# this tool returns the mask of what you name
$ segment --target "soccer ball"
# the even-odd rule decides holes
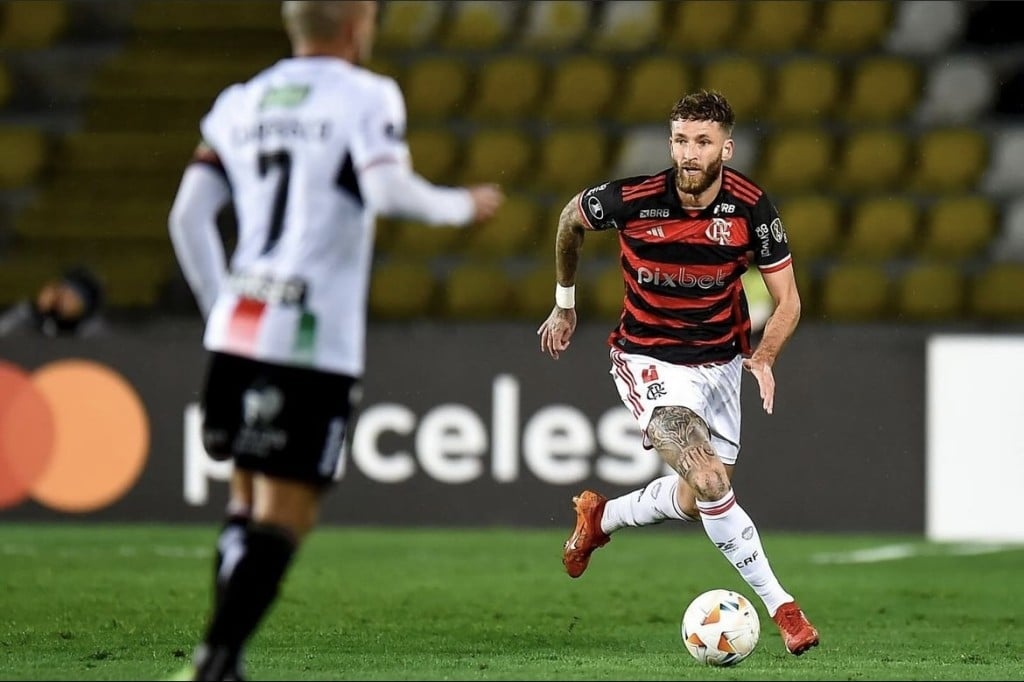
[[[723,589],[713,589],[699,595],[689,605],[682,616],[681,629],[682,640],[690,654],[699,662],[715,666],[730,666],[738,664],[753,652],[759,639],[760,625],[758,614],[752,603],[744,596],[734,591]]]

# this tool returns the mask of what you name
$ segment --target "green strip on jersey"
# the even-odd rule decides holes
[[[308,311],[303,311],[296,334],[292,354],[294,359],[299,360],[311,361],[313,361],[316,331],[316,316],[312,313]]]

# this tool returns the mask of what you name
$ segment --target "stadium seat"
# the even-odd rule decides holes
[[[941,196],[928,208],[924,223],[924,236],[919,252],[923,255],[935,258],[966,260],[981,256],[993,239],[997,231],[997,209],[992,200],[980,193],[955,196]]]
[[[455,252],[465,237],[463,230],[453,226],[429,226],[416,221],[398,220],[387,238],[387,251],[389,255],[401,259],[427,258]]]
[[[842,212],[839,203],[826,194],[812,194],[788,198],[779,205],[780,215],[787,233],[790,248],[795,259],[807,263],[823,257],[831,256],[837,251],[841,236]]]
[[[673,166],[670,155],[669,132],[666,113],[666,123],[661,125],[641,126],[634,126],[624,132],[610,174],[617,178],[621,178],[652,174]]]
[[[994,261],[1009,261],[1024,262],[1024,197],[1005,203],[999,233],[990,246],[989,255]]]
[[[608,156],[611,152],[609,142],[603,129],[597,125],[555,129],[540,139],[540,159],[536,172],[535,183],[538,189],[570,195],[588,186],[605,180]]]
[[[740,0],[717,0],[711,3],[704,0],[683,0],[667,4],[675,8],[674,16],[670,16],[664,39],[666,49],[679,52],[700,54],[728,48],[736,33],[745,3]]]
[[[533,168],[536,161],[536,147],[533,137],[515,126],[481,128],[467,139],[465,151],[461,166],[460,183],[498,182],[507,187],[518,187],[527,180],[527,173]]]
[[[68,27],[70,10],[66,0],[8,0],[0,5],[0,50],[29,50],[46,48],[55,44]]]
[[[741,55],[734,55],[714,58],[704,66],[700,80],[702,88],[721,92],[727,97],[737,117],[738,123],[752,123],[763,115],[761,110],[768,84],[768,74],[764,65],[756,59]]]
[[[45,167],[47,162],[48,152],[46,135],[39,129],[17,125],[1,125],[0,131],[0,189],[11,189],[27,187],[37,180]]]
[[[834,265],[826,272],[820,285],[819,307],[821,315],[827,320],[845,322],[870,321],[881,319],[889,314],[891,306],[891,284],[888,276],[882,268],[875,265],[841,262]]]
[[[977,188],[988,163],[988,145],[985,134],[974,128],[962,127],[937,129],[924,132],[917,138],[913,172],[909,187],[925,193],[937,193],[949,191],[968,191]]]
[[[912,264],[900,277],[897,283],[896,303],[898,316],[907,321],[933,321],[952,320],[962,316],[966,295],[966,282],[962,269],[958,266],[925,262]]]
[[[616,71],[612,63],[606,59],[592,55],[583,54],[564,58],[556,63],[550,78],[543,115],[545,119],[555,123],[564,122],[593,121],[605,114],[615,92],[618,82]]]
[[[484,223],[468,227],[460,240],[462,253],[469,256],[490,258],[511,257],[524,254],[537,248],[540,242],[539,227],[540,207],[531,195],[515,193],[508,195],[505,202],[495,216]]]
[[[414,319],[431,315],[435,309],[436,278],[427,265],[420,259],[403,259],[399,260],[388,260],[374,265],[369,293],[369,310],[371,319],[395,320]]]
[[[916,55],[942,55],[962,36],[966,21],[967,4],[942,0],[904,0],[896,3],[893,24],[885,43],[886,50],[897,54]]]
[[[390,0],[381,4],[380,26],[378,32],[378,46],[383,50],[410,50],[423,47],[432,41],[436,35],[444,12],[445,2],[422,2],[422,0]]]
[[[453,178],[457,161],[460,157],[460,143],[455,134],[446,126],[434,126],[426,128],[418,127],[410,130],[407,137],[414,169],[430,181],[442,184],[455,184]]]
[[[471,320],[483,320],[500,318],[513,308],[513,293],[510,279],[500,263],[475,262],[458,264],[449,271],[442,285],[443,297],[441,306],[443,315],[450,319]]]
[[[890,190],[902,187],[906,181],[910,161],[911,143],[904,133],[889,127],[871,127],[852,130],[841,145],[838,169],[834,176],[833,186],[838,192],[851,193]]]
[[[973,55],[951,55],[935,62],[929,67],[923,96],[916,113],[916,119],[923,124],[970,124],[989,110],[995,99],[997,89],[996,76],[984,57]]]
[[[823,4],[819,25],[809,42],[810,48],[825,53],[840,53],[847,54],[877,51],[887,36],[897,3],[889,0],[832,0]]]
[[[895,195],[860,200],[851,207],[848,233],[843,248],[843,255],[848,259],[871,260],[887,260],[906,254],[914,243],[919,223],[919,210],[912,200],[903,196]]]
[[[874,123],[889,123],[903,120],[910,116],[919,101],[921,91],[920,76],[917,65],[906,59],[890,56],[874,56],[861,58],[852,67],[851,83],[845,105],[841,109],[843,117],[848,121],[859,124]]]
[[[1024,194],[1024,126],[1016,126],[999,128],[993,134],[991,148],[990,161],[982,181],[982,188],[987,194],[1006,197]]]
[[[676,57],[659,55],[639,58],[629,64],[624,73],[623,94],[611,112],[611,116],[619,122],[631,126],[655,123],[662,123],[667,131],[669,114],[676,100],[681,97],[691,89],[691,75],[685,63]]]
[[[841,73],[837,64],[832,60],[821,57],[798,57],[789,58],[775,69],[772,95],[768,100],[770,107],[769,115],[778,122],[786,124],[801,124],[827,119],[831,116],[837,105],[842,85]]]
[[[739,51],[750,53],[783,53],[797,50],[805,45],[816,20],[816,14],[819,4],[800,0],[759,0],[747,4],[744,19],[741,23],[735,44]]]
[[[504,45],[509,38],[518,18],[519,3],[514,0],[462,0],[449,3],[449,13],[443,26],[439,45],[447,49],[485,49],[494,48]]]
[[[573,47],[578,44],[589,28],[591,4],[588,0],[532,0],[527,5],[520,41],[521,47],[531,50],[561,50]]]
[[[542,207],[537,242],[532,251],[532,256],[544,263],[553,261],[555,252],[555,241],[561,213],[567,203],[574,199],[575,193],[570,192],[561,195]],[[616,257],[620,255],[618,233],[615,229],[593,232],[585,232],[582,257],[586,263],[603,260],[609,257]]]
[[[535,321],[538,326],[547,318],[554,306],[554,296],[556,277],[553,262],[539,265],[513,278],[514,301],[513,312],[519,318]]]
[[[487,122],[525,118],[531,115],[543,91],[546,80],[546,67],[543,62],[523,52],[517,52],[503,55],[483,61],[478,70],[474,86],[471,91],[472,104],[469,111],[472,116]]]
[[[585,283],[583,300],[577,295],[577,303],[601,320],[618,320],[621,316],[623,311],[625,292],[624,274],[618,261],[611,261],[605,265]],[[577,283],[578,289],[580,284],[578,279]]]
[[[1024,265],[1013,263],[993,263],[975,276],[972,283],[968,305],[973,317],[982,320],[1005,322],[1015,322],[1024,321],[1024,298],[1021,294],[1024,289]]]
[[[833,141],[829,132],[824,128],[806,128],[779,131],[766,141],[760,162],[760,170],[757,175],[763,187],[773,195],[788,192],[811,191],[823,186],[833,166]]]
[[[663,8],[665,3],[654,0],[607,0],[599,6],[596,26],[591,30],[588,48],[596,50],[613,52],[646,50],[655,44],[664,24]]]
[[[437,55],[423,58],[411,63],[406,72],[403,87],[410,120],[417,121],[426,120],[445,121],[451,117],[456,109],[463,105],[469,88],[470,73],[465,60],[449,55]]]

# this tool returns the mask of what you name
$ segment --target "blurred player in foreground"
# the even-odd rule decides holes
[[[724,164],[732,158],[734,111],[719,93],[703,91],[682,97],[671,111],[669,146],[673,166],[655,175],[614,180],[579,192],[562,210],[556,236],[556,306],[538,330],[542,350],[556,360],[568,347],[576,326],[575,280],[585,233],[612,229],[618,231],[625,290],[623,315],[609,338],[612,375],[622,401],[640,423],[645,447],[653,447],[675,472],[614,500],[587,489],[573,499],[578,521],[563,550],[564,569],[574,578],[586,571],[592,552],[608,543],[616,530],[673,521],[701,521],[708,536],[761,599],[781,631],[787,651],[798,656],[819,643],[818,633],[773,573],[752,520],[738,503],[730,483],[740,447],[740,388],[743,368],[755,376],[765,412],[773,413],[775,392],[773,363],[798,324],[801,307],[786,234],[776,209],[760,186]],[[756,350],[750,347],[751,318],[741,282],[750,251],[775,305]]]
[[[317,520],[322,495],[329,489],[352,421],[363,371],[367,299],[376,214],[408,217],[435,225],[464,225],[491,217],[504,199],[497,185],[450,188],[432,185],[413,171],[407,142],[404,97],[395,81],[362,68],[374,42],[377,7],[375,2],[283,2],[282,16],[294,53],[243,83],[225,88],[201,123],[202,141],[183,176],[169,221],[176,254],[206,320],[204,346],[211,353],[202,396],[204,446],[213,458],[234,460],[228,518],[217,541],[214,610],[194,658],[195,680],[241,679],[244,645],[271,606],[298,547]],[[228,268],[214,220],[224,203],[232,201],[238,222],[238,240]]]

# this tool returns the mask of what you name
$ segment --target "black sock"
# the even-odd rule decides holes
[[[280,527],[251,524],[246,532],[242,554],[222,587],[218,606],[210,622],[203,644],[206,650],[218,654],[207,657],[210,665],[217,665],[221,671],[204,670],[201,662],[197,671],[197,679],[221,679],[227,670],[234,670],[237,666],[239,653],[244,643],[255,630],[264,615],[277,596],[280,584],[296,548],[296,544],[290,532]]]
[[[250,521],[248,514],[239,514],[233,513],[228,515],[222,527],[216,543],[216,552],[214,568],[214,609],[218,609],[223,599],[224,586],[227,584],[227,580],[244,550],[245,535]]]

